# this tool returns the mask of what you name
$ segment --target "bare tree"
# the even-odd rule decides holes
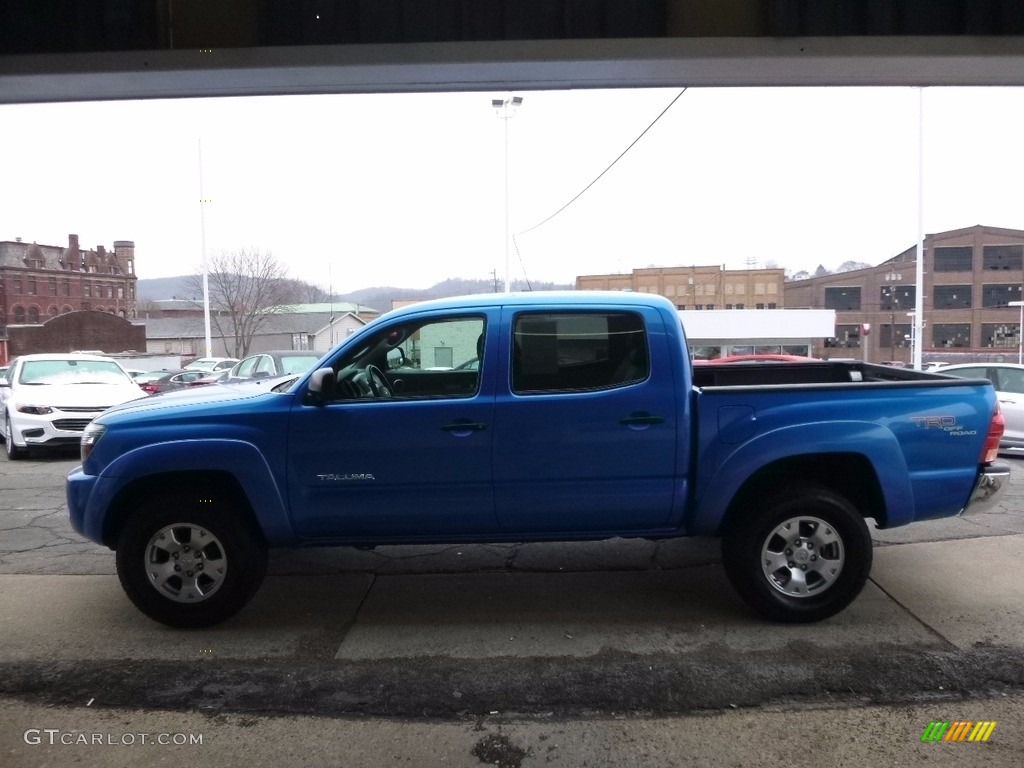
[[[242,358],[248,355],[253,338],[274,315],[287,311],[290,304],[296,303],[295,285],[287,276],[287,269],[269,252],[265,253],[255,249],[240,249],[232,251],[223,251],[208,260],[208,282],[212,325],[233,357]],[[202,274],[190,278],[189,287],[193,296],[202,296]]]
[[[300,280],[289,280],[292,286],[292,290],[296,301],[302,303],[307,303],[311,304],[328,302],[330,299],[330,295],[323,287]]]

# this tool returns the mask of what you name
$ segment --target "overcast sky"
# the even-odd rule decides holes
[[[202,250],[199,144],[201,139],[206,251],[252,247],[271,252],[287,265],[291,275],[340,292],[372,286],[426,287],[446,277],[487,278],[504,272],[504,125],[489,104],[504,93],[280,97],[0,106],[0,239],[66,245],[68,233],[79,233],[83,248],[134,239],[140,278],[175,276],[200,269]],[[878,263],[913,245],[917,236],[917,90],[906,88],[845,89],[689,89],[614,168],[565,211],[543,226],[526,232],[567,203],[623,152],[679,93],[679,89],[523,92],[524,104],[509,122],[510,222],[523,262],[512,256],[512,277],[571,283],[578,274],[628,271],[636,267],[719,264],[741,269],[752,259],[799,270],[851,260]],[[979,224],[1024,229],[1024,88],[931,89],[924,91],[925,232],[935,232]]]

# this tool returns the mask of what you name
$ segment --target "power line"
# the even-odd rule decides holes
[[[534,226],[513,235],[513,242],[516,235],[525,234],[534,230],[550,221],[565,210],[593,186],[637,144],[643,137],[668,111],[688,89],[684,88],[665,108],[624,151],[582,190],[558,210]]]
[[[593,186],[625,156],[668,111],[688,89],[684,87],[652,122],[629,144],[623,152],[583,189],[559,209],[539,223],[527,229],[512,235],[512,242],[516,252],[517,258],[523,271],[524,277],[530,290],[533,290],[526,272],[525,265],[518,247],[517,236],[530,232],[546,224],[565,210]]]

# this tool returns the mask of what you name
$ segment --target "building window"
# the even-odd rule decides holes
[[[135,297],[135,288],[134,284],[129,284],[128,289],[128,294],[130,299],[134,299]]]
[[[766,309],[765,308],[765,304],[763,303],[755,303],[755,309],[760,310]]]
[[[988,270],[1005,270],[1019,272],[1024,268],[1024,245],[984,245],[983,250],[983,269]]]
[[[13,278],[12,281],[12,295],[22,295],[22,282],[20,278]]]
[[[1021,284],[987,284],[982,287],[983,308],[996,308],[1009,306],[1009,302],[1021,300]]]
[[[954,247],[934,247],[934,272],[969,272],[973,270],[973,248],[969,246],[958,246]]]
[[[972,304],[972,285],[938,285],[933,287],[933,309],[942,309],[970,308]]]
[[[49,278],[48,283],[48,290],[50,296],[57,296],[57,282],[56,278]]]
[[[726,310],[730,310],[734,309],[733,304],[727,304],[729,303],[725,304],[725,308]]]
[[[861,289],[858,287],[825,287],[825,308],[842,311],[861,310]]]
[[[36,280],[33,278],[28,278],[26,285],[26,291],[27,295],[36,295],[37,289],[36,284]]]
[[[106,298],[111,299],[115,298],[114,297],[114,291],[113,286],[109,285],[106,288]]]
[[[56,305],[51,305],[48,310],[49,317],[58,317],[59,311]]]
[[[120,299],[124,299],[124,287],[122,286],[118,286],[117,289],[117,298]]]
[[[916,286],[890,285],[880,287],[880,310],[885,311],[896,311],[902,309],[909,309],[915,307],[916,295]]]
[[[35,306],[31,306],[28,311],[28,322],[34,324],[39,323],[39,308]]]
[[[705,305],[707,310],[714,310],[716,305],[714,304],[709,304]]]
[[[971,327],[969,323],[964,323],[960,324],[935,324],[933,327],[933,347],[938,348],[965,348],[970,347],[970,329]]]
[[[860,348],[860,325],[836,325],[836,334],[833,338],[825,338],[824,345],[827,348]]]
[[[62,280],[62,295],[65,297],[70,297],[70,280]]]
[[[1020,341],[1020,328],[1019,323],[982,323],[982,332],[981,346],[992,348],[1010,348],[1017,349]]]
[[[892,333],[893,325],[889,324],[881,324],[879,327],[879,347],[884,350],[896,348],[909,348],[910,342],[911,324],[895,324],[895,335]]]
[[[737,303],[735,306],[736,309],[740,309],[741,310],[745,308],[745,305],[742,303]]]
[[[91,289],[91,284],[87,283],[83,283],[83,297],[91,298],[92,294]]]
[[[773,302],[769,302],[767,306],[769,310],[777,309],[777,303]]]
[[[25,323],[26,315],[24,307],[18,305],[13,308],[13,313],[14,321],[16,324]]]

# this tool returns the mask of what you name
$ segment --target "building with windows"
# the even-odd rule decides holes
[[[1020,301],[1024,272],[1024,231],[980,225],[926,236],[924,241],[923,332],[922,356],[924,360],[969,361],[993,361],[1016,358],[1020,342],[1020,308],[1009,304]],[[813,354],[824,357],[858,357],[872,362],[893,361],[908,363],[911,358],[911,338],[916,298],[916,245],[875,267],[785,283],[786,306],[836,310],[836,336],[823,341]]]
[[[110,251],[101,245],[90,251],[80,248],[78,235],[70,234],[68,246],[55,246],[24,242],[19,238],[13,241],[0,241],[0,336],[8,325],[39,324],[59,315],[82,310],[92,310],[106,312],[131,321],[135,315],[137,277],[135,270],[134,242],[125,240],[116,241]]]
[[[630,274],[586,275],[576,277],[576,290],[622,290],[658,294],[671,300],[679,310],[731,310],[778,309],[784,307],[784,269],[770,269],[727,270],[717,265],[634,269]]]

